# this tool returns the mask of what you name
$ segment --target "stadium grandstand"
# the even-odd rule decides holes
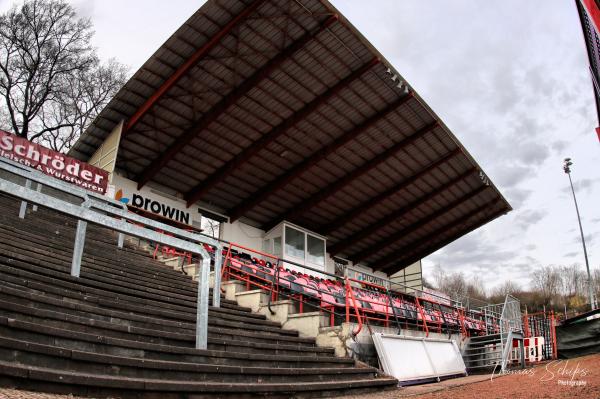
[[[576,5],[581,23],[589,61],[591,79],[592,81],[597,113],[600,120],[600,88],[599,84],[600,80],[600,39],[599,35],[600,29],[600,6],[596,0],[575,0]],[[596,130],[600,142],[600,126]]]
[[[465,304],[422,286],[421,259],[512,209],[466,149],[388,61],[327,0],[209,0],[162,45],[125,85],[65,157],[47,152],[35,144],[19,143],[8,132],[0,135],[0,200],[4,211],[1,219],[0,292],[0,382],[6,386],[100,397],[309,397],[368,392],[497,367],[503,369],[557,356],[553,319],[538,315],[522,315],[518,299],[508,296],[502,304]],[[217,229],[205,231],[207,221]]]

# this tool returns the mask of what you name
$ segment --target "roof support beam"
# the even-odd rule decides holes
[[[307,104],[284,121],[246,148],[239,154],[197,185],[184,196],[189,206],[200,199],[210,190],[226,178],[260,151],[276,140],[300,121],[313,112],[321,105],[333,97],[340,91],[380,62],[379,58],[373,58],[372,60],[364,64]]]
[[[296,178],[308,170],[318,162],[324,159],[366,131],[378,122],[407,102],[414,96],[411,92],[393,103],[381,111],[372,116],[351,130],[346,132],[341,136],[312,155],[290,169],[270,183],[260,188],[246,200],[228,212],[231,222],[235,221],[272,195],[278,190],[284,187]]]
[[[460,197],[449,204],[417,222],[399,230],[382,241],[379,242],[367,249],[358,252],[349,258],[356,264],[376,254],[376,253],[390,245],[399,241],[409,234],[410,234],[425,226],[445,214],[464,204],[465,202],[478,195],[488,188],[489,186],[484,185]],[[385,219],[388,221],[391,219]]]
[[[302,48],[317,35],[337,20],[337,16],[331,16],[321,24],[318,28],[311,32],[306,33],[287,47],[246,79],[238,86],[225,96],[197,121],[193,126],[183,133],[155,160],[137,178],[139,189],[149,181],[174,157],[197,136],[202,131],[221,116],[227,109],[245,95],[260,82],[268,76],[285,61]]]
[[[292,220],[302,215],[339,191],[353,181],[382,164],[401,150],[439,126],[439,122],[435,122],[418,130],[367,162],[318,193],[295,207],[278,216],[268,226],[263,226],[266,230],[283,220]]]
[[[329,252],[333,255],[343,251],[358,242],[383,228],[391,222],[402,218],[415,209],[421,206],[447,190],[471,176],[476,169],[472,168],[466,172],[453,179],[423,196],[398,209],[397,210],[362,229],[357,233],[341,242],[329,248]]]
[[[506,208],[492,213],[487,217],[479,220],[465,230],[462,230],[443,241],[436,244],[431,244],[418,252],[422,254],[425,253],[430,254],[438,250],[496,218],[507,213]],[[413,256],[403,260],[396,252],[378,261],[373,264],[374,270],[381,270],[387,272],[395,272],[412,264],[425,257],[421,255]],[[435,231],[433,235],[440,237],[445,233],[459,226],[466,224],[468,220],[498,202],[498,199],[478,208],[472,212],[444,227]],[[428,237],[420,240],[401,249],[411,248],[411,253],[425,244],[430,243],[431,239]],[[394,263],[400,259],[400,269],[398,269],[398,263]]]
[[[457,155],[462,151],[458,148],[438,160],[421,169],[418,173],[404,180],[385,191],[370,199],[364,202],[358,206],[346,212],[340,217],[324,226],[320,229],[320,233],[326,235],[350,222],[376,205],[396,194],[404,190],[411,185],[422,178],[433,170],[439,167]]]
[[[167,91],[171,88],[192,68],[221,41],[222,38],[233,30],[236,26],[242,22],[258,8],[266,0],[254,0],[250,5],[228,23],[215,35],[206,43],[201,47],[185,62],[159,87],[153,95],[149,97],[139,109],[129,119],[126,124],[124,133],[130,131],[137,123]]]

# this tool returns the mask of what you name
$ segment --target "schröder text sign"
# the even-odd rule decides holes
[[[10,133],[0,130],[0,155],[29,167],[35,168],[45,174],[78,186],[88,190],[103,194],[105,193],[108,185],[108,172],[40,145],[34,143]]]

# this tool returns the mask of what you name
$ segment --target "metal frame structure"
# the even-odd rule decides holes
[[[196,349],[207,349],[208,330],[209,276],[211,259],[203,244],[211,245],[216,248],[215,267],[215,287],[220,286],[220,276],[222,243],[207,236],[196,234],[148,219],[128,211],[124,204],[60,181],[45,175],[38,171],[0,157],[0,191],[22,200],[19,216],[24,219],[28,203],[43,206],[77,219],[77,225],[71,269],[71,276],[80,277],[81,263],[85,240],[87,224],[92,223],[120,233],[118,244],[121,248],[123,241],[123,234],[160,243],[199,255],[203,263],[198,269],[198,288],[196,326]],[[218,292],[213,295],[213,307],[220,307],[220,296]],[[38,184],[36,189],[31,188],[32,182]],[[157,231],[169,232],[172,236],[166,235]]]

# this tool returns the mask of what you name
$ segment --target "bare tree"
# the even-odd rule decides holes
[[[492,295],[493,297],[503,299],[508,295],[513,295],[521,291],[521,287],[516,283],[510,280],[506,280],[506,281],[494,289]]]
[[[126,68],[114,60],[102,66],[91,43],[93,34],[91,20],[78,17],[73,7],[63,0],[26,0],[21,7],[14,7],[5,14],[0,16],[0,95],[3,105],[0,115],[0,126],[30,140],[41,141],[55,150],[66,151],[124,83],[127,75]]]
[[[209,235],[214,238],[219,238],[220,222],[203,216],[201,220],[201,224],[202,228],[205,233],[205,234]]]
[[[545,304],[546,303],[552,305],[556,304],[558,298],[561,292],[562,284],[563,286],[561,273],[559,268],[551,266],[546,266],[535,270],[532,274],[532,285],[540,294]]]

